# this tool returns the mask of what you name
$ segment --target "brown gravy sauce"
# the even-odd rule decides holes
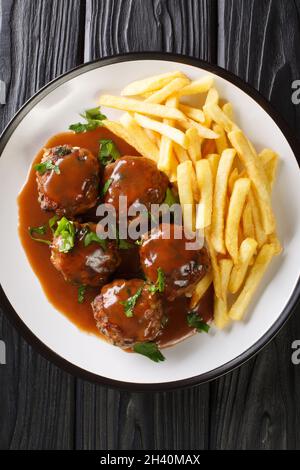
[[[50,261],[50,250],[48,246],[37,242],[31,239],[28,233],[28,226],[34,227],[47,224],[53,213],[42,211],[38,202],[38,196],[35,171],[32,167],[41,160],[43,149],[41,149],[32,163],[27,180],[18,197],[19,213],[19,235],[28,259],[50,303],[58,310],[68,317],[79,328],[87,332],[103,337],[96,328],[90,303],[99,292],[99,288],[91,288],[87,289],[84,303],[78,303],[78,288],[64,281],[63,277],[54,267]],[[100,128],[80,135],[69,132],[60,133],[50,138],[46,143],[44,149],[66,144],[86,148],[97,156],[100,139],[113,139],[122,155],[138,155],[136,151],[125,142],[114,135],[104,128]],[[165,311],[170,319],[158,340],[159,347],[166,347],[176,343],[193,334],[193,330],[187,326],[186,315],[189,310],[189,299],[183,297],[173,302],[165,302]],[[140,273],[138,251],[135,247],[131,252],[122,249],[123,260],[114,277],[119,278],[131,278],[136,276]],[[213,292],[211,288],[200,302],[199,309],[200,314],[205,321],[209,321],[212,317],[213,305]],[[95,209],[89,212],[89,220],[95,220]],[[49,240],[51,235],[49,230],[48,234]]]

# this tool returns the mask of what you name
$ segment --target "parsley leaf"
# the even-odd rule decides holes
[[[126,316],[129,318],[133,316],[133,310],[142,292],[143,288],[144,287],[140,287],[135,294],[124,301],[120,301],[120,304],[124,306],[124,311]]]
[[[55,154],[59,156],[65,156],[71,153],[73,151],[69,148],[71,147],[63,146],[58,146],[55,150]]]
[[[49,219],[48,223],[50,228],[53,234],[55,232],[54,227],[56,223],[59,218],[57,215],[54,215],[53,217]]]
[[[73,222],[68,220],[66,217],[62,217],[62,219],[57,223],[57,227],[54,233],[55,237],[60,237],[59,246],[59,251],[63,253],[67,253],[74,247],[75,239],[75,229],[74,224]]]
[[[116,160],[120,157],[120,153],[115,143],[110,139],[103,139],[99,141],[100,145],[98,155],[100,162],[104,165],[111,163]]]
[[[104,184],[101,191],[100,192],[100,196],[103,197],[105,195],[109,188],[113,180],[110,177]]]
[[[85,113],[80,114],[86,121],[86,123],[82,123],[80,122],[73,124],[72,123],[68,128],[76,133],[80,133],[88,131],[91,131],[103,125],[102,121],[108,118],[100,112],[100,106],[98,107],[89,109],[84,112]]]
[[[189,327],[194,328],[198,331],[196,332],[204,332],[208,333],[210,326],[201,319],[197,312],[191,312],[187,314],[187,323]]]
[[[78,288],[78,303],[82,304],[84,302],[85,298],[86,286],[84,285],[80,285]]]
[[[88,232],[87,232],[84,238],[84,246],[86,247],[90,245],[93,242],[99,243],[103,249],[104,250],[106,249],[107,245],[106,240],[99,237],[98,236],[95,232],[91,231],[90,231]]]
[[[136,343],[133,347],[134,352],[141,354],[147,357],[153,361],[156,362],[161,362],[165,360],[165,358],[161,352],[158,348],[157,344],[153,342],[142,342],[140,343]]]
[[[165,275],[162,269],[162,268],[158,267],[157,272],[158,275],[156,283],[150,286],[148,290],[152,293],[154,294],[157,292],[161,293],[164,291],[165,285]]]
[[[179,200],[177,196],[176,198],[173,192],[170,188],[167,188],[165,198],[163,202],[165,204],[166,204],[170,207],[174,204],[179,203]]]
[[[53,170],[56,174],[60,174],[60,171],[59,166],[58,166],[54,164],[49,160],[47,160],[45,161],[35,165],[34,168],[38,173],[42,175],[48,171],[52,171]]]
[[[51,243],[51,241],[40,238],[34,236],[34,234],[43,235],[46,233],[47,229],[46,225],[41,225],[43,226],[33,227],[28,227],[29,234],[32,239],[38,242],[44,243],[48,245],[52,244]]]

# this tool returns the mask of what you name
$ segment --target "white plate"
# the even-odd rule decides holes
[[[26,337],[38,347],[46,356],[73,373],[108,384],[141,389],[151,388],[161,389],[198,383],[214,378],[240,364],[260,349],[279,330],[296,302],[299,292],[298,282],[300,261],[300,182],[299,169],[294,153],[298,148],[285,126],[257,93],[235,77],[220,69],[194,60],[163,54],[132,54],[103,60],[82,66],[52,82],[27,103],[10,124],[2,136],[0,167],[1,180],[0,193],[1,232],[0,255],[1,262],[0,279],[4,293],[1,297],[4,309]],[[212,329],[210,333],[197,335],[171,348],[164,350],[165,362],[157,364],[138,354],[128,354],[80,330],[50,304],[28,262],[17,233],[18,217],[17,196],[25,181],[31,161],[39,149],[51,135],[67,129],[69,124],[78,120],[78,112],[96,104],[99,93],[118,94],[126,83],[151,75],[179,69],[193,79],[206,75],[208,70],[215,74],[216,85],[222,97],[232,102],[236,113],[236,119],[259,150],[265,147],[270,147],[279,153],[281,160],[273,201],[278,224],[278,235],[284,246],[284,253],[273,261],[254,299],[245,321],[233,324],[227,331],[217,331]],[[114,112],[109,111],[109,116],[114,117]]]

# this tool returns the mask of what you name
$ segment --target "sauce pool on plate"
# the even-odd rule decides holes
[[[78,286],[67,283],[51,263],[49,246],[35,241],[29,236],[28,227],[35,227],[47,224],[53,213],[43,211],[38,201],[38,193],[34,165],[40,162],[44,149],[64,145],[86,148],[95,155],[99,154],[99,139],[112,139],[122,155],[138,155],[136,151],[125,142],[103,127],[99,127],[93,131],[77,134],[70,132],[59,133],[48,140],[43,149],[39,151],[32,164],[27,181],[18,197],[19,213],[19,234],[22,244],[32,268],[37,276],[49,301],[56,309],[64,314],[79,328],[87,332],[95,334],[105,339],[97,329],[92,311],[91,302],[99,292],[101,288],[87,288],[85,296],[85,300],[82,304],[78,302]],[[173,302],[164,301],[164,311],[169,319],[162,333],[157,340],[159,347],[167,347],[180,341],[193,334],[193,330],[187,325],[186,316],[189,309],[189,299],[182,297]],[[135,245],[131,250],[121,250],[122,262],[113,278],[123,278],[127,279],[137,277],[140,273],[138,249]],[[199,306],[199,313],[205,322],[212,318],[213,302],[213,292],[211,288],[203,298]],[[95,207],[81,217],[85,221],[97,221]],[[50,239],[52,235],[50,229],[45,237]]]

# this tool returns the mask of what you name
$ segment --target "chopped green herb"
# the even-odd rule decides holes
[[[96,243],[100,244],[104,251],[106,249],[107,245],[106,239],[101,239],[95,232],[91,231],[90,231],[88,232],[87,232],[84,238],[84,245],[85,247],[89,246],[92,242],[96,242]]]
[[[141,287],[140,287],[135,294],[130,297],[126,300],[124,301],[120,301],[120,304],[124,305],[124,307],[125,315],[129,318],[133,316],[133,310],[142,292],[143,288]]]
[[[95,107],[97,108],[92,108],[85,111],[84,113],[80,114],[86,121],[86,123],[82,123],[80,122],[73,124],[69,125],[69,129],[74,131],[76,133],[80,133],[93,130],[103,125],[102,121],[107,117],[100,112],[100,107]]]
[[[152,342],[144,342],[140,343],[136,343],[133,347],[134,352],[141,354],[147,357],[153,361],[156,362],[161,362],[165,360],[165,358],[159,349],[156,343]]]
[[[176,198],[173,192],[170,188],[167,188],[166,193],[165,199],[164,199],[163,203],[168,205],[170,207],[174,204],[180,203],[179,202],[179,200],[177,196]]]
[[[53,217],[49,219],[48,223],[50,228],[53,233],[55,232],[54,225],[55,227],[57,220],[60,218],[56,215],[53,216]]]
[[[118,228],[116,228],[115,232],[117,247],[120,249],[132,249],[133,247],[134,246],[125,239],[120,239],[119,232]]]
[[[100,193],[100,196],[103,197],[105,195],[109,188],[113,180],[112,179],[108,179],[104,184]]]
[[[136,245],[141,246],[142,246],[143,242],[143,240],[136,240],[135,243]]]
[[[199,332],[208,332],[210,328],[210,326],[201,319],[197,312],[191,312],[187,314],[187,323],[189,327],[194,328]]]
[[[86,286],[84,285],[80,285],[78,288],[78,303],[82,304],[84,302],[85,298]]]
[[[120,153],[115,143],[110,139],[103,139],[99,141],[100,143],[99,151],[98,153],[98,157],[100,161],[103,165],[106,165],[116,160],[120,157]]]
[[[46,235],[45,234],[47,230],[47,226],[45,225],[41,225],[43,226],[33,227],[28,227],[29,234],[32,239],[38,242],[40,242],[49,245],[51,244],[51,241],[40,238],[34,236],[34,234],[42,235]]]
[[[158,267],[157,272],[158,275],[156,283],[150,286],[148,290],[152,293],[156,293],[157,292],[161,293],[164,291],[165,285],[165,275],[162,269],[162,268]]]
[[[47,160],[45,161],[35,165],[34,168],[36,171],[42,175],[48,171],[52,171],[53,170],[56,174],[60,174],[60,170],[58,166],[54,164],[49,160]]]
[[[68,220],[66,217],[62,217],[60,221],[57,223],[57,227],[54,233],[56,237],[60,237],[59,247],[59,251],[63,253],[67,253],[74,247],[75,239],[75,229],[74,224],[73,222]]]

